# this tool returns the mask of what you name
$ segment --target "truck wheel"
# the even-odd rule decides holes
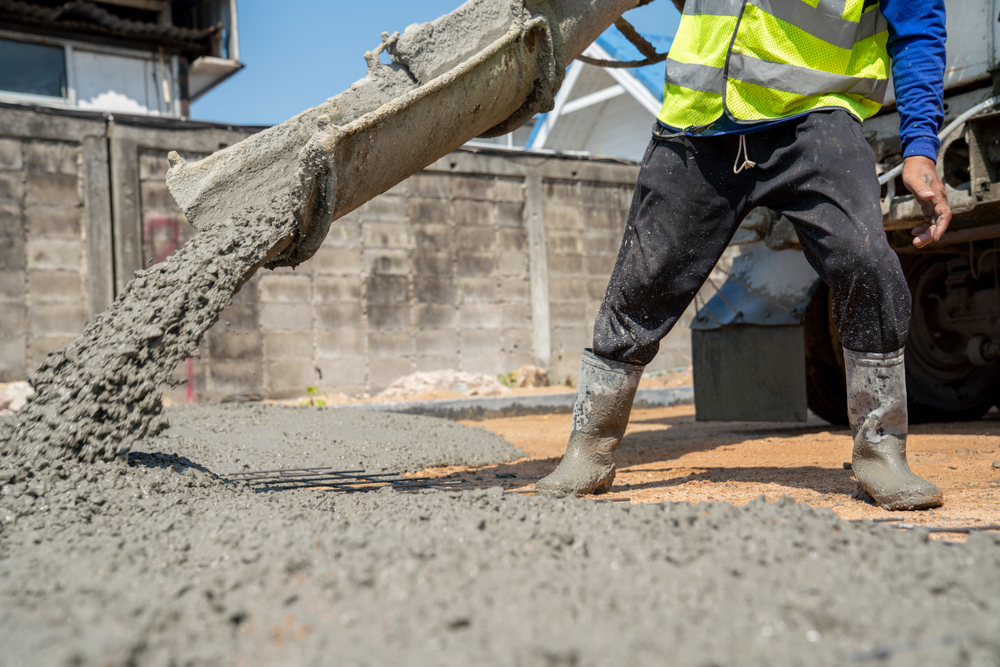
[[[912,294],[913,308],[905,359],[906,365],[909,420],[913,423],[940,421],[974,420],[979,418],[997,401],[997,388],[1000,384],[1000,363],[974,362],[969,354],[970,342],[988,331],[989,312],[981,318],[979,310],[992,310],[997,299],[993,270],[976,278],[971,274],[967,260],[952,254],[927,257],[903,257],[903,268]]]
[[[805,339],[807,399],[808,407],[818,416],[835,425],[848,425],[846,395],[846,383],[842,350],[839,337],[830,317],[830,292],[826,283],[820,282],[815,293],[806,308],[803,321]]]

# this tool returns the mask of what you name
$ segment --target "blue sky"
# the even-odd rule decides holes
[[[378,46],[381,32],[403,31],[408,24],[429,21],[457,7],[461,0],[350,0],[283,0],[279,3],[269,0],[238,0],[238,12],[241,58],[247,67],[192,106],[193,119],[249,125],[274,125],[342,91],[365,74],[364,52]],[[673,34],[680,16],[669,0],[657,0],[652,4],[625,15],[640,31]]]

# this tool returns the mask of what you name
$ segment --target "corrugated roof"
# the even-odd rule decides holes
[[[91,2],[83,0],[74,0],[56,7],[46,7],[19,0],[0,0],[0,15],[15,17],[21,21],[51,26],[86,30],[114,34],[131,38],[151,39],[160,42],[187,44],[207,48],[210,38],[221,27],[217,26],[206,29],[197,30],[168,25],[123,19]]]
[[[615,28],[611,27],[597,38],[596,43],[607,52],[613,59],[621,61],[629,61],[642,60],[644,57],[634,45],[630,42]],[[665,73],[665,63],[660,63],[639,68],[631,68],[624,71],[638,80],[659,100],[663,99]],[[672,43],[673,36],[643,32],[639,32],[661,53],[668,51]]]

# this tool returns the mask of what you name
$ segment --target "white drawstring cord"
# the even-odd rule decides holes
[[[750,160],[747,150],[745,134],[739,136],[740,141],[736,160],[733,169],[734,174],[739,174],[745,169],[751,169],[756,167],[756,163]],[[744,162],[740,165],[741,156]]]

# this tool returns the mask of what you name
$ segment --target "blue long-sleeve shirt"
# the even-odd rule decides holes
[[[882,13],[888,22],[889,34],[887,49],[890,57],[897,108],[900,116],[900,135],[904,158],[919,155],[935,160],[940,144],[937,134],[941,128],[944,116],[943,101],[943,76],[946,59],[945,0],[879,0]],[[700,128],[698,135],[744,134],[759,131],[789,120],[794,117],[748,124],[744,123],[736,124],[724,117],[707,128]],[[679,132],[678,128],[667,128]]]

